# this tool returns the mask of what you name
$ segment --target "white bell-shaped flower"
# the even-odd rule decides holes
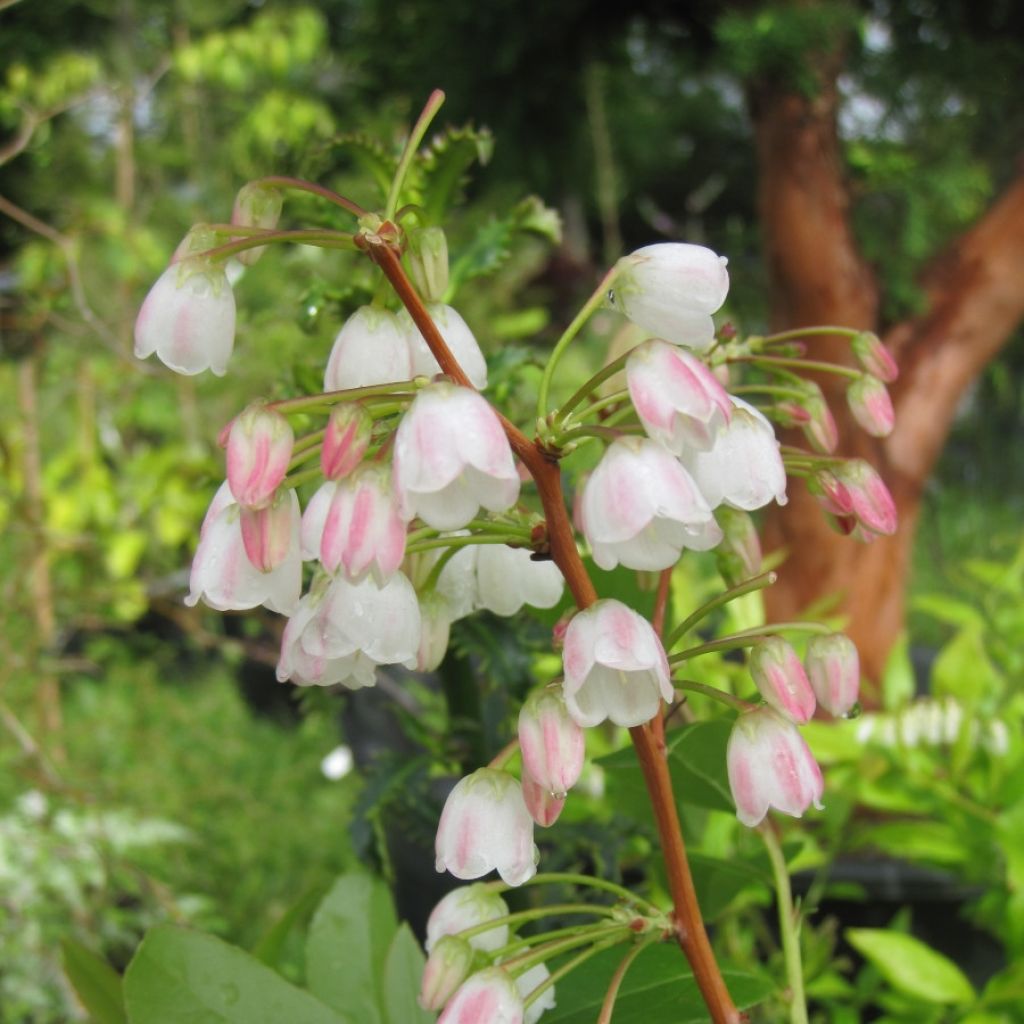
[[[444,339],[449,349],[475,388],[482,390],[487,386],[488,372],[487,364],[475,336],[460,314],[452,307],[438,303],[430,303],[427,308],[432,320]],[[407,313],[400,317],[404,326],[411,355],[413,375],[432,377],[442,372],[441,368],[419,330]]]
[[[633,727],[648,721],[657,713],[662,700],[671,701],[674,693],[664,649],[650,622],[616,599],[603,599],[575,615],[567,626],[563,652],[564,678],[563,691],[570,714],[582,727],[592,727],[607,719],[620,726]]]
[[[715,331],[712,316],[724,303],[729,287],[727,259],[702,246],[680,243],[659,243],[641,248],[620,261],[620,273],[614,288],[613,304],[632,321],[659,338],[703,352],[713,344]]]
[[[291,680],[301,685],[330,685],[341,683],[351,688],[373,685],[377,665],[401,664],[414,668],[420,639],[420,612],[414,589],[406,577],[398,571],[381,587],[370,577],[356,584],[340,575],[329,581],[323,581],[303,598],[284,631],[277,675],[280,682]]]
[[[224,376],[233,347],[236,315],[234,295],[222,265],[191,259],[185,259],[170,266],[163,272],[146,297],[136,319],[134,355],[141,359],[154,354],[169,368],[183,375],[195,375],[209,368],[215,376]]]
[[[723,503],[734,508],[750,511],[760,508],[775,500],[781,505],[786,504],[786,473],[773,427],[761,412],[741,399],[730,396],[734,407],[729,424],[719,432],[710,451],[684,451],[682,460],[712,509]]]
[[[364,306],[355,311],[341,328],[332,347],[324,377],[324,391],[332,391],[409,380],[413,377],[410,349],[401,322],[394,312],[370,306]]]
[[[518,780],[507,772],[490,768],[482,768],[460,780],[449,795],[442,812],[435,841],[436,867],[439,872],[448,871],[457,878],[468,880],[479,878],[495,869],[508,885],[519,886],[535,874],[538,853],[533,841],[533,820],[526,806]]]
[[[190,574],[190,592],[184,603],[192,607],[200,601],[217,610],[244,610],[263,605],[270,609],[288,615],[298,606],[301,589],[301,556],[299,542],[300,507],[295,492],[291,490],[283,499],[290,511],[290,539],[283,559],[273,559],[274,569],[265,573],[254,565],[246,553],[241,520],[242,507],[235,501],[226,480],[216,494],[205,517]]]
[[[661,570],[670,567],[679,559],[682,549],[709,550],[723,538],[707,501],[683,465],[665,447],[647,438],[623,437],[611,444],[584,486],[580,503],[580,524],[598,566],[609,570],[620,564],[639,570]]]
[[[439,382],[419,392],[397,428],[394,450],[394,483],[403,516],[408,520],[416,516],[437,530],[457,530],[467,525],[482,507],[494,512],[505,511],[517,501],[520,484],[509,443],[496,413],[484,398],[470,388]]]

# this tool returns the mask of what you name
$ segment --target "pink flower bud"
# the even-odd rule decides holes
[[[848,490],[831,471],[822,469],[815,472],[807,481],[809,491],[818,501],[821,506],[831,515],[839,517],[852,515],[853,509],[853,499]]]
[[[619,262],[620,271],[611,301],[625,316],[657,337],[701,351],[710,347],[714,340],[714,324],[710,316],[724,303],[729,287],[726,259],[701,246],[678,243],[660,243],[641,248]]]
[[[894,425],[894,412],[890,396],[884,384],[875,376],[865,375],[855,380],[847,390],[847,400],[851,411],[857,421],[866,432],[873,436],[886,437],[892,432]]]
[[[524,1007],[515,982],[507,972],[499,967],[489,967],[474,974],[460,987],[448,1003],[436,1024],[524,1024]]]
[[[476,879],[495,869],[508,885],[520,885],[535,874],[538,854],[533,842],[533,820],[527,808],[518,781],[507,772],[489,768],[482,768],[459,781],[449,795],[442,812],[435,841],[436,869],[440,872],[447,870],[457,878]]]
[[[652,339],[635,348],[626,362],[627,384],[632,401],[647,434],[678,456],[687,448],[706,450],[711,448],[715,435],[731,418],[732,406],[724,389],[704,363],[685,349]]]
[[[501,921],[492,928],[481,931],[469,937],[467,941],[472,948],[489,953],[499,950],[508,943],[509,927],[503,919],[509,914],[509,908],[500,895],[492,891],[487,884],[478,883],[468,886],[461,886],[451,891],[438,902],[429,916],[426,928],[427,936],[425,946],[429,953],[442,936],[453,935],[491,921]]]
[[[657,442],[646,438],[622,437],[612,443],[587,481],[581,501],[583,531],[591,547],[594,560],[601,568],[611,569],[620,564],[633,569],[658,570],[668,568],[679,559],[682,549],[709,550],[721,540],[721,534],[708,503],[683,465],[665,448]]]
[[[734,508],[751,511],[762,507],[774,499],[780,506],[786,503],[786,474],[773,427],[761,412],[741,399],[731,396],[733,411],[729,424],[719,432],[710,451],[685,451],[682,460],[712,510],[724,503]]]
[[[816,635],[808,642],[805,660],[808,677],[819,704],[835,717],[844,716],[858,701],[860,679],[859,658],[856,646],[844,633],[834,633],[827,635]]]
[[[236,316],[235,299],[223,267],[198,259],[187,259],[167,268],[153,286],[140,309],[135,326],[135,357],[142,359],[155,353],[166,366],[182,375],[195,375],[208,368],[217,376],[223,376],[233,348]]]
[[[459,313],[452,307],[438,303],[431,303],[427,308],[432,320],[444,339],[449,349],[475,388],[482,390],[487,385],[488,373],[486,361],[471,330]],[[441,368],[419,330],[408,315],[403,315],[400,319],[404,327],[411,355],[413,376],[433,377],[441,372]]]
[[[855,336],[851,343],[852,352],[866,371],[886,383],[891,383],[897,379],[899,374],[898,366],[890,351],[881,342],[877,335],[872,332],[865,331]]]
[[[399,423],[394,446],[394,483],[403,517],[408,520],[416,516],[437,530],[456,530],[466,526],[482,507],[496,513],[510,508],[518,498],[520,484],[509,443],[495,411],[484,398],[471,389],[441,382],[420,391]]]
[[[339,332],[332,347],[325,373],[324,391],[333,391],[409,380],[413,377],[411,354],[402,325],[395,313],[372,306],[363,306],[351,315]]]
[[[725,559],[731,567],[730,577],[735,583],[754,576],[761,572],[762,552],[758,532],[753,520],[748,513],[721,505],[715,512],[716,519],[723,533],[723,540],[716,551],[720,559]]]
[[[546,828],[554,824],[560,815],[565,803],[566,797],[565,793],[557,794],[553,793],[544,786],[537,782],[524,767],[521,777],[521,784],[524,801],[529,812],[535,823]]]
[[[375,464],[363,467],[351,476],[333,485],[333,495],[324,515],[319,550],[320,560],[326,570],[332,573],[341,568],[348,579],[358,582],[371,572],[379,584],[383,584],[400,566],[405,552],[406,526],[398,511],[392,490],[387,467]],[[321,504],[311,502],[307,512],[318,519],[323,510]],[[305,539],[308,543],[311,538],[308,532]]]
[[[294,435],[290,425],[284,416],[261,403],[253,403],[234,419],[228,435],[226,457],[228,481],[233,494],[240,505],[258,509],[268,503],[286,475],[294,443]]]
[[[297,495],[288,490],[286,499],[289,509],[290,537],[287,555],[272,571],[263,572],[254,565],[247,553],[240,522],[241,507],[235,501],[226,480],[214,498],[203,524],[190,575],[190,592],[184,603],[193,607],[200,599],[215,610],[243,610],[262,605],[286,615],[292,614],[298,604],[301,590],[301,561],[298,530],[300,512]]]
[[[785,640],[778,636],[770,636],[758,640],[750,651],[749,668],[761,696],[782,715],[799,724],[806,723],[813,716],[816,704],[815,696],[803,667],[795,651]]]
[[[521,709],[518,722],[518,735],[524,768],[535,782],[549,793],[564,794],[576,783],[582,771],[585,755],[585,739],[583,730],[570,714],[564,697],[558,688],[546,687],[532,693]]]
[[[853,514],[869,540],[878,535],[893,535],[897,527],[897,513],[894,501],[886,485],[871,465],[863,460],[855,459],[845,462],[833,468],[833,474],[849,495]]]
[[[436,1011],[442,1008],[471,973],[474,957],[474,950],[467,941],[452,935],[447,935],[440,938],[430,952],[424,968],[418,1000],[419,1005],[425,1010]]]
[[[737,816],[743,824],[752,827],[760,823],[770,807],[799,818],[811,803],[820,810],[823,781],[819,767],[796,727],[768,706],[739,714],[731,733],[727,750],[727,766],[730,788],[737,807]]]
[[[368,448],[372,432],[373,420],[362,406],[357,403],[343,403],[332,408],[325,431],[321,451],[321,467],[326,480],[339,480],[351,474],[362,460]]]
[[[271,572],[283,563],[290,553],[294,531],[292,495],[294,491],[286,490],[277,493],[270,503],[259,508],[252,508],[244,505],[240,505],[240,521],[243,543],[247,557],[254,567],[265,573]]]
[[[253,183],[247,183],[237,193],[230,223],[240,226],[261,228],[269,231],[277,225],[283,205],[283,195],[276,187]],[[261,246],[236,253],[236,259],[247,265],[254,265],[268,247]]]
[[[564,694],[570,714],[583,727],[593,727],[608,718],[619,726],[632,727],[647,722],[657,714],[662,700],[671,701],[674,693],[670,680],[668,662],[660,640],[649,622],[637,613],[615,599],[603,599],[577,614],[568,625],[563,652]]]

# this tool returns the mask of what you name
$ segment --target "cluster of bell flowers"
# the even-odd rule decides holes
[[[525,603],[551,608],[562,596],[562,576],[552,562],[532,558],[528,536],[517,549],[472,533],[481,510],[499,517],[515,508],[522,480],[499,416],[478,391],[443,380],[409,382],[439,369],[421,335],[405,316],[368,306],[353,314],[336,337],[324,378],[328,391],[353,393],[334,407],[320,441],[321,486],[303,511],[285,477],[296,453],[288,418],[274,406],[256,402],[226,432],[227,478],[207,512],[191,574],[189,604],[201,599],[218,610],[265,606],[288,616],[277,675],[302,685],[371,686],[379,664],[431,670],[444,657],[451,621],[481,607],[512,615]],[[701,356],[715,340],[713,319],[729,288],[724,259],[699,246],[660,243],[626,257],[611,303],[653,334],[626,359],[627,390],[644,436],[626,432],[612,441],[576,497],[576,521],[598,566],[656,570],[672,567],[685,549],[708,550],[734,538],[736,517],[786,498],[786,470],[772,424],[756,407],[727,392]],[[563,677],[528,700],[520,717],[521,778],[492,764],[456,784],[441,815],[436,842],[436,866],[468,881],[497,870],[506,883],[522,884],[537,870],[533,826],[552,824],[584,765],[583,729],[608,721],[629,728],[651,720],[674,695],[667,654],[651,623],[618,600],[603,599],[572,617],[564,634]],[[771,807],[798,816],[821,797],[821,774],[798,730],[819,704],[839,715],[856,701],[856,651],[845,637],[833,634],[826,645],[810,641],[806,673],[792,649],[777,637],[754,646],[751,670],[766,705],[740,713],[729,744],[728,771],[741,821],[755,825]],[[135,328],[139,355],[154,351],[176,370],[195,372],[194,352],[210,344],[210,324],[226,332],[224,281],[199,257],[188,256],[157,281]],[[895,529],[891,497],[868,463],[825,460],[808,475],[812,490],[841,527],[869,538]],[[429,313],[476,387],[486,383],[486,363],[475,339],[455,310],[435,303]],[[393,436],[374,445],[374,423],[357,390],[402,385],[404,410]],[[431,532],[433,549],[408,551],[410,533]],[[319,562],[308,592],[302,596],[303,560]],[[888,370],[876,347],[868,343],[861,360]],[[759,555],[749,529],[742,530],[749,564]]]

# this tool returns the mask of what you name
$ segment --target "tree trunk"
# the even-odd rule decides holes
[[[835,534],[803,485],[791,485],[789,506],[769,512],[765,532],[766,548],[787,551],[778,584],[768,592],[769,617],[781,621],[832,598],[848,619],[848,631],[860,648],[865,676],[878,682],[889,652],[904,624],[905,591],[923,489],[947,438],[958,403],[968,386],[1014,331],[1024,315],[1024,288],[1020,288],[1020,269],[1024,264],[1024,177],[1018,178],[984,217],[944,251],[922,275],[926,311],[883,334],[900,364],[901,377],[891,388],[898,421],[894,433],[882,442],[865,435],[849,413],[839,378],[820,379],[841,432],[839,454],[865,458],[877,468],[892,490],[900,518],[899,533],[866,546]],[[838,58],[820,66],[821,89],[812,98],[761,84],[750,95],[760,172],[759,205],[771,286],[772,329],[831,324],[878,331],[879,290],[853,239],[836,122]],[[814,343],[812,357],[851,363],[844,340],[833,336]]]

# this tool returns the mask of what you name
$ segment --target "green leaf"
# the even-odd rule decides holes
[[[382,881],[367,874],[351,873],[340,877],[323,900],[314,917],[308,935],[306,952],[307,982],[311,991],[330,1006],[348,1013],[360,1024],[383,1024],[384,965],[397,925],[389,891]]]
[[[882,689],[884,707],[888,710],[894,710],[908,703],[914,696],[916,685],[913,667],[910,660],[908,639],[905,631],[900,636],[887,658],[883,672]]]
[[[932,673],[932,684],[934,696],[951,695],[967,703],[976,701],[980,698],[999,696],[1005,688],[1005,679],[987,654],[982,627],[965,627],[942,649],[933,666]]]
[[[740,893],[749,889],[761,889],[767,895],[773,890],[771,875],[758,865],[745,860],[726,860],[690,851],[687,855],[698,897],[698,902],[705,920],[711,921],[721,914]]]
[[[437,1016],[423,1009],[416,1003],[426,958],[407,924],[403,923],[395,934],[388,951],[384,967],[384,1002],[385,1018],[388,1024],[432,1024]]]
[[[642,952],[627,972],[615,1003],[614,1024],[707,1024],[708,1012],[686,959],[678,948],[670,945],[658,945]],[[627,951],[627,946],[618,946],[599,954],[572,972],[556,985],[557,1006],[543,1015],[543,1024],[593,1024],[600,1010],[611,977]],[[722,976],[737,1007],[745,1009],[759,1002],[771,993],[773,985],[762,978],[738,971],[725,969]]]
[[[253,955],[266,964],[273,966],[278,963],[284,945],[292,931],[306,922],[324,897],[326,886],[321,884],[311,887],[294,903],[286,911],[263,936],[252,950]]]
[[[912,936],[883,929],[855,929],[845,930],[846,940],[870,962],[893,988],[907,995],[926,1002],[941,1004],[966,1004],[977,998],[973,987],[961,970],[952,961]]]
[[[64,973],[83,1005],[97,1024],[122,1024],[126,1021],[121,977],[105,960],[83,945],[70,939],[64,939],[62,943]]]
[[[423,188],[422,217],[425,224],[432,225],[441,223],[446,212],[455,201],[466,171],[477,160],[482,166],[488,162],[493,151],[494,140],[491,132],[486,128],[479,130],[467,126],[461,129],[451,129],[435,138],[423,157]]]
[[[247,953],[210,935],[162,924],[149,931],[128,967],[124,981],[124,996],[129,1020],[134,1024],[265,1024],[356,1024],[357,1016],[340,1016],[307,993],[295,987]]]
[[[943,822],[918,820],[901,822],[886,822],[860,828],[855,833],[852,843],[853,848],[873,847],[901,858],[954,866],[971,860],[974,856],[969,846],[953,826]]]
[[[935,593],[927,593],[913,597],[910,603],[911,609],[931,616],[941,622],[956,626],[974,626],[981,627],[984,623],[984,617],[976,606],[965,601],[960,601],[943,594]]]

